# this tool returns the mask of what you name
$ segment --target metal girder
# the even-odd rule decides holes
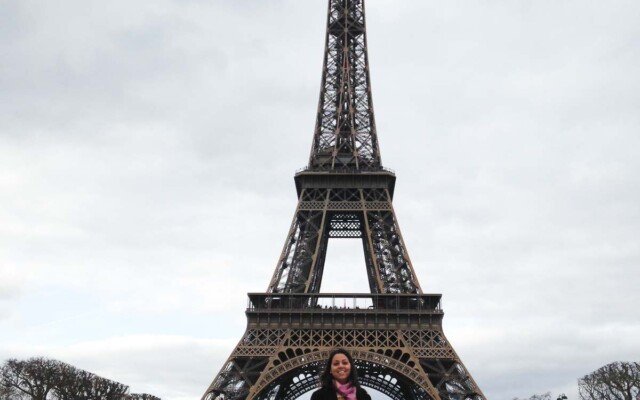
[[[313,388],[313,379],[317,378],[317,370],[324,364],[331,349],[341,347],[351,351],[365,386],[372,387],[394,398],[434,400],[485,400],[483,395],[442,331],[442,314],[439,295],[383,294],[296,294],[252,293],[247,311],[248,328],[229,358],[227,365],[211,384],[203,399],[212,400],[222,393],[227,400],[279,399],[292,399]]]
[[[381,162],[376,131],[371,94],[367,51],[364,0],[330,0],[329,5],[322,84],[314,137],[309,164],[310,170],[323,171],[370,170],[381,168]]]
[[[340,346],[350,350],[364,386],[373,388],[396,400],[482,400],[483,396],[458,359],[452,358],[435,358],[433,354],[428,358],[418,358],[413,348],[407,346],[402,332],[370,332],[362,337],[377,337],[367,346],[358,345],[347,338],[356,338],[357,334],[347,332],[315,331],[306,334],[317,337],[322,343],[322,336],[342,336],[350,346]],[[292,400],[309,391],[317,388],[317,378],[332,347],[324,346],[313,346],[290,342],[272,350],[267,363],[262,357],[260,364],[265,366],[257,380],[249,381],[243,377],[248,374],[243,370],[236,370],[235,379],[230,379],[226,376],[218,376],[202,399],[213,400],[222,393],[227,400],[264,400],[269,399]],[[379,339],[396,341],[395,347],[390,347],[388,342],[380,347]],[[246,357],[247,364],[257,357]],[[447,343],[449,355],[453,351]],[[241,360],[245,357],[237,356],[235,360]],[[435,333],[443,338],[442,333]]]
[[[382,166],[372,104],[367,49],[364,0],[329,0],[322,84],[312,147],[308,166],[295,175],[298,202],[290,229],[266,293],[250,293],[247,311],[248,325],[244,335],[203,396],[201,400],[293,400],[316,387],[319,370],[325,362],[331,349],[341,347],[351,351],[363,385],[377,390],[396,400],[485,400],[484,396],[443,333],[440,294],[423,294],[402,237],[392,204],[396,175]],[[329,238],[362,240],[370,294],[322,294],[320,290]]]
[[[319,293],[329,238],[360,238],[362,241],[370,289],[374,293],[421,293],[420,287],[403,241],[388,191],[384,189],[369,188],[361,189],[347,188],[309,188],[302,191],[291,228],[268,290],[275,293]]]

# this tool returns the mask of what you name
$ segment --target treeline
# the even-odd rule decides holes
[[[0,400],[160,400],[160,398],[147,394],[129,394],[129,386],[96,375],[60,361],[38,357],[26,360],[8,359],[0,368]]]
[[[604,366],[593,372],[584,376],[578,380],[579,400],[640,400],[640,363],[636,362],[614,362]],[[534,395],[526,399],[515,398],[512,400],[552,400],[551,392],[540,395]],[[567,400],[567,396],[562,394],[557,397],[557,400]]]
[[[640,363],[636,362],[614,362],[604,366],[593,372],[585,376],[578,381],[580,398],[584,400],[616,399],[625,400],[636,400],[640,399]]]

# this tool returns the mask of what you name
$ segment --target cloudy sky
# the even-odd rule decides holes
[[[0,359],[41,355],[56,358],[169,400],[196,399],[203,393],[245,329],[246,292],[265,290],[282,247],[296,203],[293,173],[307,162],[319,92],[327,0],[62,0],[56,1],[0,0]],[[368,0],[367,14],[373,96],[384,165],[395,170],[398,177],[394,206],[423,291],[443,294],[445,333],[489,399],[509,399],[549,391],[576,399],[578,378],[614,360],[640,361],[640,92],[640,3],[636,0],[490,0],[486,1]],[[367,291],[364,263],[358,241],[330,241],[323,291]]]

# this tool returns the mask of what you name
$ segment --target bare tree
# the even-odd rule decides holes
[[[92,392],[92,396],[87,399],[94,400],[121,400],[127,396],[129,390],[128,386],[120,383],[96,376],[96,379],[93,379]]]
[[[60,362],[58,383],[54,389],[54,392],[58,400],[63,400],[86,399],[90,397],[92,384],[92,374],[84,373],[76,368],[68,364]]]
[[[0,400],[137,400],[160,400],[159,398],[146,394],[128,395],[129,388],[125,385],[96,375],[59,361],[41,358],[32,358],[24,361],[12,359],[6,361],[0,368]]]
[[[540,394],[535,394],[526,399],[515,398],[512,400],[552,400],[550,392],[546,392],[548,393]]]
[[[25,361],[21,361],[14,359],[7,360],[4,365],[0,368],[0,376],[1,386],[7,390],[11,391],[13,396],[20,398],[25,397],[31,400],[47,400],[58,382],[59,372],[58,363],[54,360],[50,360],[43,358],[32,358]]]
[[[131,394],[125,399],[130,400],[161,400],[161,399],[155,396],[148,394],[144,393],[140,394],[133,393],[135,394]]]
[[[535,394],[530,397],[527,399],[514,398],[513,400],[552,400],[552,397],[550,392],[546,392],[548,393],[540,394]],[[567,400],[567,396],[563,394],[560,394],[557,398],[557,400]]]
[[[126,397],[129,389],[126,385],[98,376],[65,363],[60,362],[60,370],[59,382],[54,391],[57,399],[62,400],[75,400],[79,399],[90,400],[120,400]]]
[[[578,380],[580,398],[583,400],[635,400],[640,399],[640,363],[634,362],[616,362],[606,365]]]
[[[17,393],[15,389],[10,387],[5,387],[0,381],[0,399],[5,400],[22,400],[23,396]]]

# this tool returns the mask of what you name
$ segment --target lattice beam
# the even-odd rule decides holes
[[[367,377],[369,384],[392,397],[443,400],[462,398],[472,400],[484,399],[477,386],[440,330],[360,330],[328,329],[322,330],[300,329],[249,329],[233,352],[227,365],[209,388],[210,400],[216,394],[224,393],[227,399],[262,399],[277,394],[276,398],[298,395],[308,390],[310,383],[306,381],[325,362],[330,349],[339,347],[350,349],[360,368]]]
[[[324,171],[374,170],[381,168],[381,163],[371,96],[366,37],[364,0],[330,0],[328,16],[322,84],[314,137],[309,164],[309,170]]]
[[[329,0],[322,83],[312,147],[307,168],[295,174],[298,204],[282,251],[266,293],[249,294],[248,323],[246,332],[203,396],[204,400],[292,400],[315,387],[316,379],[332,348],[341,347],[350,350],[361,373],[363,385],[380,390],[394,400],[485,400],[482,393],[445,337],[441,325],[443,314],[440,304],[440,295],[423,295],[408,254],[392,204],[396,174],[382,167],[372,103],[366,35],[364,0]],[[345,297],[319,293],[329,238],[357,239],[362,241],[370,294],[349,294]]]
[[[320,288],[329,238],[360,238],[362,241],[370,289],[374,293],[421,293],[420,287],[399,229],[388,190],[372,188],[354,189],[332,188],[307,188],[302,190],[295,216],[279,261],[268,290],[274,293],[318,293]]]

